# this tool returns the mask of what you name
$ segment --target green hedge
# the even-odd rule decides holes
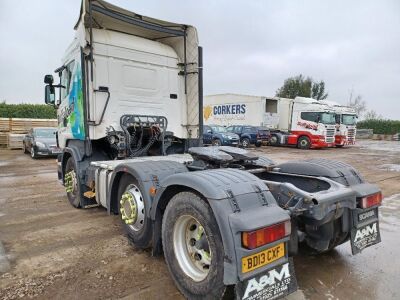
[[[373,129],[373,133],[376,134],[393,134],[400,133],[400,121],[392,120],[386,120],[370,119],[372,120],[367,120],[361,121],[357,123],[357,128],[364,129]]]
[[[43,119],[55,119],[57,116],[55,108],[51,106],[43,104],[7,104],[3,102],[0,102],[0,118],[20,118]]]

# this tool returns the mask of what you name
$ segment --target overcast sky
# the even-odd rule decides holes
[[[324,80],[329,93],[329,99],[343,103],[348,101],[350,90],[362,95],[369,108],[388,118],[400,119],[400,1],[271,1],[263,0],[221,1],[109,0],[109,2],[141,14],[196,26],[199,32],[200,42],[204,49],[204,94],[211,94],[228,92],[267,96],[273,96],[286,78],[302,73],[316,80]],[[79,15],[80,0],[0,0],[0,101],[5,99],[9,103],[42,103],[44,87],[43,75],[54,71],[61,63],[61,56],[74,35],[73,27]]]

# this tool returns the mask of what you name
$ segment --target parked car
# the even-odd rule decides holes
[[[242,125],[234,125],[227,128],[228,133],[229,132],[236,133],[240,138],[240,142],[242,146],[246,148],[247,147],[251,145],[255,145],[256,147],[260,147],[263,143],[267,143],[269,139],[270,133],[270,131],[266,128],[254,126]]]
[[[208,125],[203,127],[203,142],[205,145],[226,146],[238,146],[239,144],[239,137],[237,134],[233,133],[227,131],[225,127],[216,125]]]
[[[56,138],[56,134],[57,128],[49,127],[37,127],[31,129],[28,134],[24,137],[23,142],[23,149],[24,153],[30,153],[32,158],[34,159],[40,156],[57,156],[61,151],[57,146]]]

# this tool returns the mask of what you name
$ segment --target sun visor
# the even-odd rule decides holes
[[[154,40],[167,38],[169,37],[184,36],[186,29],[191,26],[159,20],[141,15],[116,6],[101,0],[83,0],[81,7],[80,16],[74,28],[76,30],[80,22],[84,21],[84,27],[89,28],[106,29],[130,34]],[[89,18],[91,14],[93,18]]]

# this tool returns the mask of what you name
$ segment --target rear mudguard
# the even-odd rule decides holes
[[[255,176],[247,172],[234,169],[216,169],[171,175],[161,182],[154,200],[151,216],[155,223],[159,223],[162,218],[163,209],[173,193],[189,189],[201,195],[210,204],[219,227],[224,247],[225,256],[224,267],[224,284],[230,285],[263,271],[287,260],[287,253],[282,259],[249,273],[241,274],[241,258],[272,246],[272,244],[252,250],[245,250],[241,244],[241,232],[248,231],[289,220],[290,218],[287,212],[280,208],[264,183]],[[288,237],[278,242],[288,242]]]

